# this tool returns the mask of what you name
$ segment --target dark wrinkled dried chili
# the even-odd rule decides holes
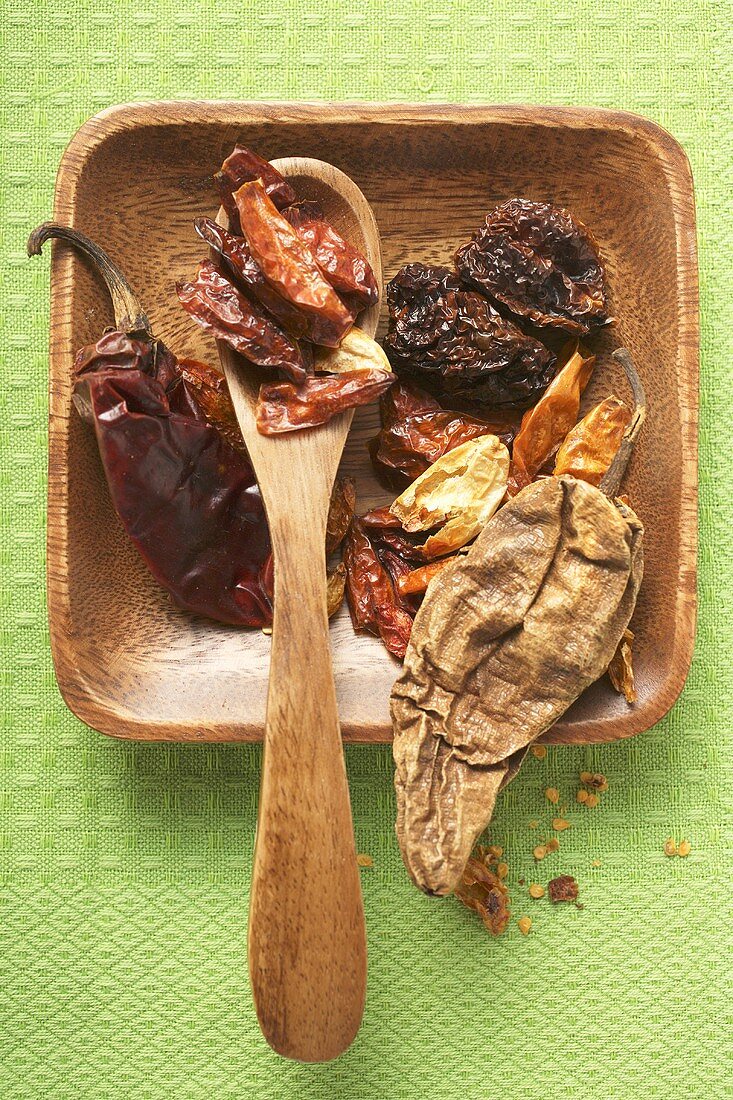
[[[527,318],[535,324],[561,328],[574,333],[587,333],[591,327],[609,323],[604,285],[604,271],[592,233],[563,208],[516,198],[504,203],[491,212],[470,242],[458,249],[455,259],[458,272],[462,280],[488,295],[514,313]]]
[[[311,319],[313,341],[324,346],[336,347],[353,325],[356,314],[345,305],[331,285],[324,277],[310,249],[291,225],[276,209],[259,180],[243,184],[235,194],[242,229],[251,253],[266,279],[278,294],[307,314]]]
[[[150,335],[149,324],[124,279],[106,255],[81,233],[47,223],[32,234],[28,245],[30,254],[38,254],[45,240],[57,236],[75,245],[99,267],[112,292],[118,326],[130,325],[130,330],[105,334],[97,344],[81,349],[77,356],[74,402],[81,415],[93,425],[112,500],[123,526],[157,580],[183,609],[237,626],[260,626],[272,620],[272,560],[266,516],[248,457],[228,443],[208,419],[207,411],[222,395],[198,367],[178,363],[170,351]],[[202,398],[202,390],[214,390]],[[194,385],[186,375],[197,377]]]
[[[274,383],[264,383],[260,388],[256,414],[257,431],[265,435],[279,434],[324,424],[334,416],[348,409],[374,401],[392,382],[392,374],[376,369],[310,378],[297,387],[290,382]]]
[[[234,286],[211,261],[203,261],[193,282],[177,284],[176,289],[182,306],[202,328],[228,344],[251,362],[263,367],[280,369],[295,382],[303,381],[308,376],[302,352],[296,341],[277,326],[263,310]]]
[[[554,355],[538,341],[524,334],[516,325],[500,316],[483,295],[462,288],[453,272],[446,268],[414,263],[403,267],[387,286],[389,328],[383,347],[399,376],[412,377],[441,396],[498,406],[526,407],[536,401],[553,377]]]
[[[263,182],[266,193],[278,209],[295,202],[296,195],[292,187],[272,164],[262,158],[245,146],[237,145],[232,152],[224,161],[219,172],[213,178],[218,187],[222,203],[229,217],[230,227],[234,233],[239,231],[239,214],[232,195],[243,183],[259,179]]]

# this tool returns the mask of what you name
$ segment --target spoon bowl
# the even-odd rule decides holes
[[[325,533],[330,494],[353,415],[352,409],[317,427],[274,437],[259,434],[254,417],[261,375],[224,343],[218,342],[219,357],[267,512],[274,554],[274,615],[262,774],[251,892],[248,941],[250,975],[257,1014],[264,1036],[277,1053],[303,1061],[326,1061],[339,1055],[353,1040],[362,1018],[366,986],[366,948],[364,916],[331,660],[326,602]],[[324,161],[292,157],[272,162],[292,183],[301,198],[319,200],[329,221],[368,258],[381,287],[381,258],[376,220],[363,194],[348,176]],[[379,302],[357,317],[358,326],[374,336],[379,317]],[[225,227],[228,221],[222,208],[217,219]]]

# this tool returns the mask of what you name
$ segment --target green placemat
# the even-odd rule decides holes
[[[1,605],[3,718],[0,787],[0,1097],[11,1098],[201,1097],[556,1098],[730,1097],[731,1064],[721,1043],[731,1023],[729,846],[731,685],[731,362],[730,131],[724,111],[729,82],[731,6],[717,1],[522,3],[263,2],[151,0],[7,0],[1,5],[3,302],[0,316],[3,588]],[[162,97],[349,98],[598,105],[633,109],[661,122],[685,145],[696,177],[700,234],[703,351],[702,370],[700,624],[694,665],[682,700],[658,727],[628,744],[582,750],[551,749],[545,762],[532,759],[501,800],[491,835],[508,853],[516,916],[532,913],[534,932],[491,939],[456,902],[424,899],[408,884],[394,841],[390,754],[386,748],[352,748],[347,751],[358,843],[375,861],[363,874],[370,947],[370,988],[363,1028],[353,1048],[333,1066],[305,1067],[279,1061],[259,1038],[246,981],[245,918],[260,755],[258,748],[141,746],[108,741],[75,721],[59,699],[50,661],[43,594],[48,265],[24,259],[26,232],[51,212],[54,172],[65,143],[85,117],[117,101]],[[554,865],[578,876],[584,910],[523,901],[517,878],[534,879],[528,821],[548,818],[543,788],[559,787],[573,822]],[[611,787],[594,812],[572,805],[579,769],[603,770]],[[661,847],[670,833],[694,845],[688,860],[665,858]]]

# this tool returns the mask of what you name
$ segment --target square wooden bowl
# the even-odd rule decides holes
[[[216,213],[218,202],[210,176],[238,139],[270,158],[295,155],[327,159],[353,177],[373,207],[381,230],[385,282],[407,261],[447,262],[495,204],[516,195],[566,206],[593,230],[606,262],[615,323],[591,341],[599,357],[588,399],[627,391],[609,356],[616,345],[630,348],[646,386],[650,414],[624,487],[646,526],[644,579],[633,621],[638,702],[630,708],[604,678],[588,690],[543,740],[558,743],[589,743],[631,736],[657,723],[677,698],[688,672],[693,647],[696,599],[698,305],[693,186],[684,151],[664,130],[637,116],[612,111],[543,108],[202,102],[136,104],[108,109],[81,127],[64,154],[57,179],[54,218],[92,235],[123,268],[152,320],[155,332],[178,353],[217,362],[215,347],[189,320],[177,303],[173,283],[190,275],[204,250],[191,225],[195,215]],[[57,242],[52,263],[48,528],[48,595],[53,655],[61,693],[74,714],[100,731],[119,737],[192,741],[257,740],[263,735],[270,639],[260,632],[229,628],[180,612],[156,584],[124,534],[111,506],[93,435],[71,408],[72,360],[78,346],[96,339],[113,318],[104,286],[79,256]],[[345,607],[331,626],[335,673],[344,738],[355,741],[390,741],[388,698],[398,666],[375,637],[354,635]],[[373,477],[364,444],[378,428],[378,410],[357,410],[342,467],[357,480],[359,510],[390,501]]]

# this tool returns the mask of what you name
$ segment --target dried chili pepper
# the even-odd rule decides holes
[[[268,196],[278,209],[295,202],[297,197],[292,187],[273,165],[245,146],[236,145],[233,151],[224,161],[219,172],[213,176],[219,190],[222,203],[228,215],[231,230],[236,233],[239,229],[239,215],[233,195],[245,182],[261,180]]]
[[[351,327],[355,319],[355,313],[346,306],[323,276],[310,249],[290,224],[276,209],[259,180],[242,184],[234,197],[239,211],[241,227],[252,255],[267,281],[281,296],[311,317],[312,338],[315,343],[336,348]]]
[[[489,522],[464,558],[432,583],[417,615],[403,670],[392,692],[399,839],[405,862],[417,886],[430,893],[448,894],[459,881],[474,842],[489,820],[498,791],[509,775],[512,759],[545,732],[580,694],[606,670],[633,611],[643,569],[642,546],[643,528],[632,511],[587,483],[566,476],[536,481],[507,503]]]
[[[589,354],[578,344],[574,349],[567,360],[537,404],[525,413],[519,431],[514,439],[508,493],[513,495],[531,482],[547,461],[551,458],[576,422],[582,393],[590,378],[595,362],[595,356]]]
[[[338,348],[318,348],[314,365],[316,370],[334,373],[351,373],[376,369],[391,373],[391,367],[388,358],[379,344],[363,330],[355,326],[345,335]]]
[[[391,580],[394,594],[395,601],[413,620],[419,603],[408,593],[404,593],[401,589],[400,584],[412,570],[412,565],[392,549],[377,548],[377,553]]]
[[[419,595],[424,593],[433,579],[447,566],[459,559],[459,554],[454,554],[442,559],[436,560],[420,566],[407,572],[396,582],[399,593],[403,595]]]
[[[270,435],[293,431],[326,423],[334,416],[356,406],[367,404],[376,399],[392,382],[392,376],[380,370],[370,370],[343,374],[309,378],[298,387],[289,382],[261,384],[256,413],[257,428],[261,434]]]
[[[498,935],[504,932],[508,926],[510,918],[508,890],[504,882],[487,866],[484,849],[479,847],[468,860],[461,879],[457,884],[454,891],[456,897],[462,904],[478,913],[484,925],[491,934]]]
[[[282,209],[282,215],[294,228],[301,239],[308,245],[323,276],[345,301],[350,309],[357,313],[362,309],[377,302],[379,298],[379,292],[374,272],[365,257],[355,247],[345,240],[325,218],[319,204],[311,202],[300,202]]]
[[[327,609],[328,619],[332,618],[340,608],[343,602],[346,585],[346,569],[343,563],[339,563],[327,576]]]
[[[231,400],[226,379],[218,371],[204,363],[191,359],[182,359],[177,361],[175,371],[185,384],[182,388],[186,394],[194,393],[197,405],[201,410],[207,422],[213,426],[233,448],[246,454],[246,449]],[[174,396],[169,392],[168,396],[172,406],[177,403]]]
[[[335,480],[331,495],[326,530],[326,555],[331,554],[340,546],[347,532],[354,515],[356,500],[355,480],[350,477],[342,477]]]
[[[255,298],[290,335],[299,338],[313,339],[313,331],[310,316],[282,297],[270,286],[252,255],[244,238],[235,236],[209,218],[201,217],[194,220],[194,227],[199,236],[219,254],[227,270],[249,295]]]
[[[196,279],[189,283],[178,283],[176,288],[179,299],[184,308],[202,328],[228,344],[250,361],[264,367],[280,369],[295,382],[304,381],[307,373],[302,353],[297,343],[283,331],[253,302],[234,286],[211,261],[204,261],[200,265]]]
[[[455,274],[447,268],[409,263],[388,283],[389,329],[383,344],[395,371],[401,376],[413,377],[440,395],[498,406],[524,407],[536,401],[553,377],[555,356],[538,341],[524,334],[517,326],[501,317],[486,299],[479,294],[461,288]]]
[[[506,493],[510,462],[508,450],[495,435],[482,435],[446,453],[414,481],[389,507],[408,532],[426,531],[439,526],[437,533],[430,535],[421,549],[427,558],[440,557],[466,544],[484,527],[501,503]]]
[[[397,601],[391,580],[361,522],[355,519],[352,523],[344,543],[343,560],[347,575],[346,590],[353,626],[356,631],[366,630],[381,637],[387,649],[401,660],[404,655],[412,627],[412,617]]]
[[[462,280],[496,300],[514,313],[529,319],[536,325],[558,327],[574,333],[587,333],[591,327],[609,323],[604,285],[604,271],[592,233],[563,208],[516,198],[504,203],[487,215],[484,225],[456,253],[456,266]]]
[[[607,669],[608,675],[615,690],[624,696],[629,705],[636,702],[635,675],[634,677],[632,647],[635,635],[631,630],[627,628]]]
[[[626,404],[612,395],[597,405],[569,431],[557,452],[554,471],[555,476],[568,474],[598,486],[620,447],[625,432],[631,421],[632,413]]]
[[[230,445],[207,419],[206,400],[199,404],[202,389],[211,383],[199,373],[195,386],[185,377],[192,374],[190,363],[179,371],[175,356],[150,334],[149,322],[117,267],[88,237],[74,230],[47,223],[30,235],[29,254],[39,254],[45,241],[55,236],[71,243],[91,259],[107,282],[113,300],[118,328],[127,330],[104,335],[92,348],[82,348],[77,357],[74,402],[82,417],[93,424],[113,504],[127,532],[153,574],[181,608],[230,624],[247,627],[268,624],[272,617],[272,569],[270,540],[262,501],[248,457]]]

